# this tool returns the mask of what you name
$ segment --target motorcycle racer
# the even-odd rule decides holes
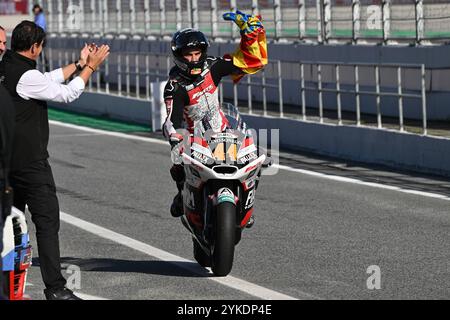
[[[193,133],[194,123],[207,117],[212,128],[204,128],[219,131],[226,129],[228,122],[219,104],[218,87],[220,82],[223,77],[230,75],[236,84],[246,74],[254,74],[263,68],[268,63],[267,52],[266,34],[261,22],[261,17],[248,15],[236,10],[236,13],[230,12],[223,15],[224,20],[234,21],[240,29],[241,39],[239,47],[233,54],[222,57],[206,56],[209,45],[208,39],[202,32],[191,28],[180,30],[174,34],[171,43],[171,48],[175,65],[169,73],[169,78],[164,91],[164,99],[167,111],[167,118],[163,126],[163,133],[170,143],[172,149],[183,140],[183,135],[177,133],[177,129],[183,128]],[[180,217],[183,213],[182,190],[184,179],[184,170],[182,164],[174,164],[170,171],[172,177],[177,184],[178,192],[174,199],[170,210],[173,217]]]

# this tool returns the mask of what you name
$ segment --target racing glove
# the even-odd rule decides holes
[[[182,143],[184,139],[182,134],[177,133],[172,133],[169,138],[169,142],[171,146],[171,159],[174,165],[175,164],[182,164],[182,160],[181,153],[182,155],[184,149],[183,147],[183,143]]]
[[[171,146],[171,150],[172,150],[180,144],[183,140],[183,135],[176,133],[172,133],[169,138],[169,142]]]
[[[261,16],[254,16],[246,14],[238,10],[237,9],[236,13],[230,12],[226,13],[223,15],[223,19],[229,21],[234,21],[236,25],[240,28],[241,35],[245,34],[249,34],[255,31],[255,30],[262,29],[263,27],[261,21]]]

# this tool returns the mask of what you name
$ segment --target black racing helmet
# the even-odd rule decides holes
[[[200,31],[191,28],[187,28],[176,32],[172,37],[171,46],[174,62],[178,67],[186,76],[190,77],[194,77],[198,75],[202,70],[207,57],[207,50],[209,46],[209,42],[206,36]],[[199,60],[194,62],[189,62],[183,57],[182,52],[188,49],[197,49],[201,50],[202,54]]]

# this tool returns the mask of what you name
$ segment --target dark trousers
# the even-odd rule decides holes
[[[2,260],[0,256],[0,300],[6,300],[6,296],[4,290],[4,275],[2,269]],[[2,210],[0,206],[0,254],[3,249],[3,230],[4,224],[3,220],[2,216],[1,218]]]
[[[11,203],[4,194],[5,190],[5,183],[4,176],[1,176],[0,179],[0,254],[4,247],[3,241],[4,225],[6,219],[6,215],[10,213],[10,207]],[[8,273],[2,271],[2,259],[0,256],[0,300],[8,300],[8,292],[7,283],[8,285],[7,277]],[[1,166],[0,169],[1,171]]]
[[[59,205],[56,193],[56,189],[51,168],[47,160],[42,160],[33,162],[22,169],[11,172],[10,176],[11,184],[14,190],[14,206],[20,210],[24,211],[27,204],[32,220],[36,228],[36,235],[40,267],[44,283],[47,289],[54,289],[64,287],[66,282],[61,273],[60,259],[59,240],[58,234],[60,226]]]

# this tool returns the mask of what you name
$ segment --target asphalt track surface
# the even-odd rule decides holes
[[[281,153],[279,172],[275,175],[263,176],[256,197],[255,211],[256,222],[253,228],[245,231],[236,251],[233,269],[229,277],[217,278],[194,262],[190,235],[178,219],[171,217],[168,209],[176,189],[169,175],[169,146],[157,139],[148,139],[125,134],[115,134],[52,123],[49,149],[60,202],[62,221],[60,235],[63,273],[66,278],[72,277],[68,270],[80,268],[80,288],[74,289],[86,299],[210,299],[214,300],[287,299],[450,299],[450,183],[444,179],[390,171],[306,155]],[[28,277],[27,294],[33,299],[44,299],[34,234],[33,232],[34,258]],[[381,289],[368,289],[369,266],[379,266]]]

